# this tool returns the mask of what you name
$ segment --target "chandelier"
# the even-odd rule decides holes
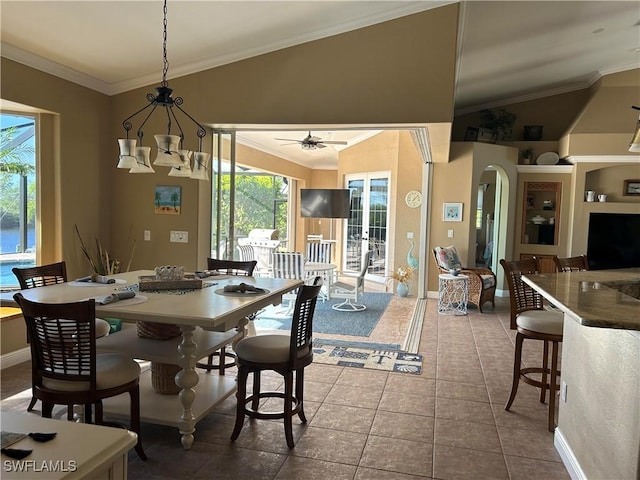
[[[628,151],[631,152],[640,152],[640,117],[636,124],[634,135],[630,143]],[[637,110],[640,110],[640,106],[635,106],[635,105],[630,108]]]
[[[163,62],[162,81],[160,86],[156,88],[155,94],[148,93],[146,97],[148,104],[124,120],[123,125],[127,137],[118,139],[120,153],[117,168],[128,168],[130,173],[155,173],[150,161],[151,147],[143,146],[143,128],[147,121],[156,110],[161,107],[158,111],[165,113],[167,121],[167,133],[154,135],[157,145],[158,153],[153,165],[171,167],[168,176],[185,177],[201,180],[209,180],[208,174],[209,154],[202,151],[202,142],[206,134],[204,127],[182,108],[183,97],[172,97],[173,90],[168,86],[167,77],[168,68],[167,51],[167,0],[164,0],[163,17]],[[198,152],[192,152],[183,148],[184,134],[176,113],[176,109],[197,126],[196,133],[198,140]],[[129,139],[129,133],[133,129],[132,118],[152,107],[136,131],[137,139]],[[179,135],[171,135],[171,129],[175,122]],[[193,154],[193,169],[191,165],[191,158]]]

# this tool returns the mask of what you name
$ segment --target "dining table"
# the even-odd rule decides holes
[[[319,299],[323,302],[330,299],[331,285],[333,280],[334,272],[337,267],[335,264],[324,262],[305,262],[304,267],[304,271],[307,278],[318,276],[322,277],[323,281],[323,287],[319,296]]]
[[[147,370],[140,375],[141,421],[178,427],[184,449],[190,449],[193,444],[196,423],[218,404],[236,391],[236,378],[232,376],[196,370],[196,362],[230,343],[235,343],[245,336],[249,316],[268,306],[281,303],[282,295],[301,286],[302,280],[261,277],[238,277],[223,275],[213,275],[202,279],[202,288],[139,291],[139,278],[156,275],[154,270],[139,270],[108,276],[116,282],[108,284],[74,281],[19,291],[28,300],[45,303],[60,303],[81,301],[91,298],[96,298],[96,317],[121,319],[125,324],[121,331],[96,340],[97,351],[116,351],[137,359],[160,362],[180,366],[174,380],[180,391],[178,395],[161,395],[152,390],[151,371]],[[131,323],[138,321],[177,325],[182,334],[169,340],[156,340],[140,337]],[[128,397],[120,395],[104,401],[104,412],[107,416],[129,418]],[[135,297],[104,304],[99,303],[112,293],[135,291]],[[225,291],[225,286],[237,286],[242,282],[253,287],[244,291]],[[1,297],[2,306],[18,306],[6,292]]]

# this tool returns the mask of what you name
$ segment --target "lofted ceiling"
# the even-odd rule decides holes
[[[603,75],[640,67],[640,1],[471,1],[461,3],[456,82],[455,111],[461,113],[588,87]],[[143,86],[157,84],[161,79],[162,53],[162,2],[157,0],[135,1],[44,1],[0,0],[0,36],[3,56],[111,95]],[[169,79],[306,42],[452,3],[448,1],[207,1],[168,0],[168,37]],[[241,142],[307,165],[313,160],[315,168],[327,168],[337,157],[339,146],[303,151],[299,145],[283,145],[272,138],[305,138],[308,130],[254,131],[239,132],[238,137]],[[323,128],[311,132],[325,140],[346,140],[350,145],[378,132],[330,130]]]

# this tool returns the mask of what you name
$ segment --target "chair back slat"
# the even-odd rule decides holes
[[[22,268],[13,267],[12,271],[18,280],[21,289],[26,289],[51,285],[62,283],[67,281],[66,264],[63,260],[62,262],[32,267]]]
[[[207,258],[208,270],[215,270],[224,275],[245,276],[252,276],[257,263],[255,260],[247,261],[238,261]]]
[[[318,296],[320,292],[322,284],[322,278],[319,276],[314,278],[313,285],[305,285],[300,288],[296,300],[292,321],[290,351],[290,360],[293,369],[298,368],[298,364],[306,357],[312,353],[312,338],[313,318]]]
[[[44,388],[44,379],[87,382],[84,388],[95,390],[96,374],[95,311],[95,300],[72,303],[53,304],[30,302],[19,293],[13,296],[21,309],[29,335],[36,386]]]
[[[579,256],[560,258],[555,255],[553,259],[558,272],[585,271],[589,270],[588,259],[586,255],[581,255]]]
[[[305,278],[304,271],[304,258],[302,252],[274,252],[272,255],[272,272],[274,278],[295,279],[303,280]]]

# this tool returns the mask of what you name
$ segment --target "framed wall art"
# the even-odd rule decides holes
[[[443,221],[456,222],[462,222],[463,208],[463,203],[443,203]]]
[[[640,179],[636,180],[624,180],[624,186],[623,195],[628,196],[640,196]]]
[[[155,197],[154,201],[155,211],[156,214],[161,214],[180,215],[181,211],[181,186],[155,186]]]

